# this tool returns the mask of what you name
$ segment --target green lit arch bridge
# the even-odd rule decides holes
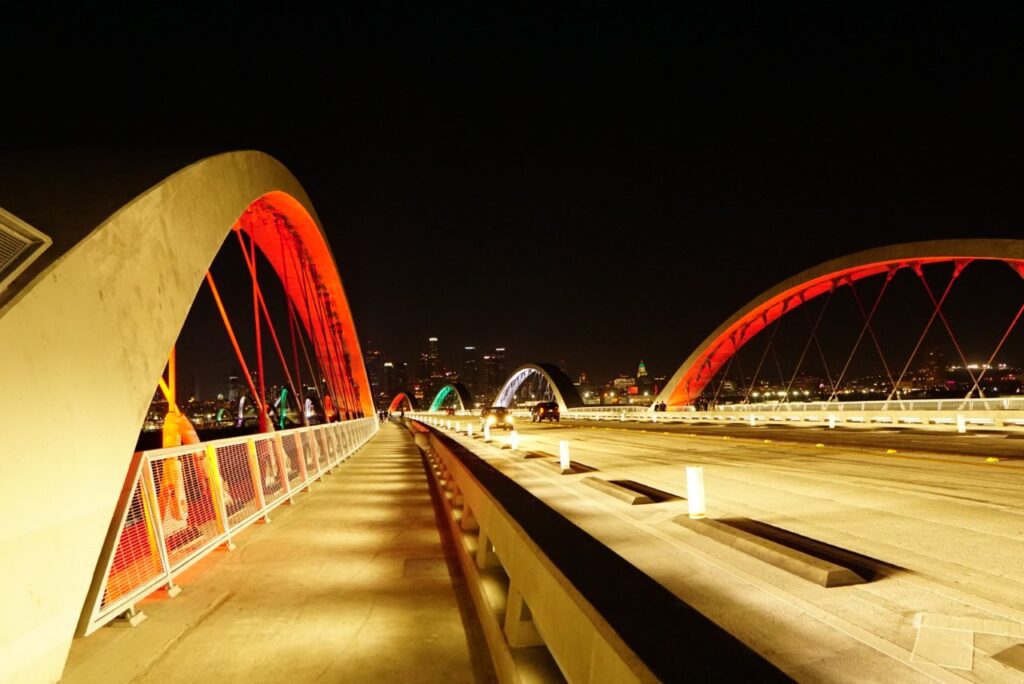
[[[743,603],[719,583],[728,575],[772,599],[799,594],[784,576],[761,581],[757,565],[790,544],[814,550],[796,537],[849,550],[859,577],[905,582],[894,569],[906,567],[944,588],[955,560],[924,546],[903,557],[867,531],[819,525],[813,514],[825,500],[852,521],[861,481],[896,497],[921,497],[919,514],[886,520],[911,538],[910,518],[946,519],[934,501],[981,501],[993,517],[977,524],[978,567],[996,555],[998,525],[1014,506],[999,485],[1014,478],[1024,403],[1005,358],[1020,345],[1024,241],[960,240],[890,246],[842,257],[799,273],[753,298],[693,349],[650,401],[628,393],[605,405],[588,404],[562,369],[541,361],[521,365],[485,403],[527,416],[526,386],[543,387],[543,399],[558,402],[562,423],[521,427],[504,442],[482,437],[470,392],[456,381],[441,388],[426,407],[402,391],[386,406],[375,407],[339,266],[356,257],[330,245],[311,202],[296,178],[276,160],[257,152],[236,152],[138,176],[139,188],[116,191],[78,171],[67,180],[81,188],[61,214],[49,199],[18,192],[17,172],[0,180],[0,346],[5,386],[0,409],[11,427],[3,435],[2,476],[8,618],[0,629],[0,680],[57,681],[73,648],[87,649],[93,635],[115,620],[138,623],[140,605],[158,593],[170,604],[188,571],[205,569],[214,552],[251,543],[273,516],[302,516],[304,501],[343,495],[347,474],[368,463],[362,505],[387,496],[400,512],[411,471],[435,489],[438,528],[457,542],[452,558],[463,565],[488,657],[501,678],[513,680],[532,666],[550,680],[668,681],[682,674],[674,642],[646,637],[645,618],[715,647],[691,656],[697,673],[753,671],[763,681],[800,674],[798,649],[775,634],[748,634],[734,615]],[[881,642],[860,654],[888,674],[938,677],[956,666],[904,646],[943,620],[924,615],[912,626],[887,616]],[[710,565],[720,603],[708,606],[677,576],[616,545],[624,538],[645,538],[663,554],[685,553]],[[683,526],[689,490],[677,477],[694,458],[710,471],[711,515],[733,522],[710,534]],[[214,400],[186,390],[188,368],[218,358],[228,381]],[[755,559],[732,557],[686,535],[727,535],[754,534]],[[872,459],[902,456],[908,445],[945,456],[898,461],[920,477],[909,488]],[[993,605],[1012,606],[1013,583],[999,589],[965,588],[958,600],[993,613]],[[977,317],[958,320],[957,307],[996,299],[985,335]],[[838,485],[786,459],[808,447]],[[851,617],[853,626],[829,635],[828,649],[856,648],[843,639],[866,626]],[[825,597],[802,597],[806,611],[832,626]],[[746,473],[733,481],[713,469],[730,458]],[[969,534],[941,528],[950,549],[966,546]],[[622,507],[639,503],[662,511],[642,521]],[[931,349],[945,349],[947,363],[920,370]],[[401,427],[375,418],[381,408],[405,414]],[[401,577],[431,574],[410,555]],[[770,514],[748,493],[774,491]],[[40,405],[61,429],[38,430]],[[797,493],[780,484],[779,468],[798,483]],[[308,544],[336,538],[311,530]],[[980,668],[1002,661],[974,653]],[[998,618],[1014,625],[1019,616],[1009,608]],[[832,324],[845,345],[826,342]],[[65,388],[71,399],[54,401],[54,387]],[[103,396],[102,408],[74,397]],[[46,497],[23,483],[46,483]],[[828,319],[845,302],[847,318]],[[822,664],[808,676],[828,680]],[[863,469],[845,485],[846,468]],[[1006,439],[969,441],[979,433]],[[762,525],[786,530],[771,538]],[[778,451],[780,434],[794,446]],[[907,330],[894,337],[894,319]],[[898,587],[910,596],[920,585]]]

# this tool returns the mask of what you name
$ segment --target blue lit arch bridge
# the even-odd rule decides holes
[[[98,676],[146,681],[273,676],[276,680],[496,677],[503,681],[675,681],[691,678],[845,680],[852,671],[886,681],[1011,679],[1020,673],[1012,652],[1024,629],[1020,490],[1024,453],[1024,396],[1021,391],[1024,242],[1011,240],[939,241],[886,247],[836,258],[769,288],[722,322],[696,349],[679,349],[680,367],[649,405],[589,405],[558,366],[538,361],[516,368],[489,402],[523,418],[538,400],[559,403],[560,423],[517,421],[514,432],[492,437],[462,384],[445,385],[426,406],[401,391],[385,406],[374,406],[341,273],[351,260],[377,257],[346,252],[343,234],[329,241],[299,180],[266,154],[223,154],[147,180],[151,189],[135,197],[112,195],[87,174],[71,178],[108,213],[92,226],[58,218],[0,184],[0,343],[5,388],[0,407],[8,422],[1,461],[8,620],[0,628],[0,680],[86,682]],[[281,670],[281,648],[300,654]],[[169,642],[164,635],[171,624],[188,625]],[[111,638],[111,623],[137,626]],[[950,632],[972,635],[949,648]],[[390,409],[392,421],[380,424],[377,410]]]

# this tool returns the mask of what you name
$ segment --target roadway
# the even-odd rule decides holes
[[[800,681],[1020,681],[1024,675],[1021,643],[1024,639],[1024,504],[1020,496],[1024,482],[1024,441],[996,434],[963,436],[824,429],[568,422],[535,424],[520,420],[521,447],[517,453],[501,447],[506,435],[497,432],[491,444],[460,434],[459,441]],[[709,517],[757,530],[764,536],[812,548],[830,544],[834,558],[845,559],[869,581],[859,585],[825,589],[672,521],[687,511],[684,465],[703,465]],[[587,476],[637,481],[678,498],[632,507],[582,483]],[[573,459],[595,471],[564,476],[553,467],[559,441],[568,439]],[[932,630],[930,623],[964,617],[955,630]],[[526,458],[530,451],[550,456]]]

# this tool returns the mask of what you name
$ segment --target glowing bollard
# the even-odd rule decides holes
[[[446,423],[446,428],[449,430],[453,429],[452,428],[452,422],[451,420],[447,420]]]
[[[509,437],[510,447],[513,450],[518,450],[519,446],[519,434],[516,430],[512,430]]]
[[[706,518],[705,496],[702,466],[686,466],[687,484],[687,496],[689,508],[689,518]]]
[[[485,425],[483,429],[483,439],[485,443],[490,442],[491,438],[490,427],[489,425]]]
[[[652,414],[651,418],[651,422],[656,423],[658,422],[658,417],[656,414]]]
[[[569,450],[569,445],[568,440],[559,440],[559,455],[560,467],[563,471],[571,469],[571,464]]]
[[[466,427],[466,431],[467,437],[472,437],[473,433],[473,430],[472,423],[467,423]]]
[[[620,422],[625,422],[626,420],[625,412],[621,412],[620,415]]]
[[[957,414],[956,417],[957,432],[960,434],[965,434],[967,430],[966,429],[966,417],[962,414]]]
[[[461,422],[456,422],[455,425],[455,431],[457,432],[461,432],[462,430],[462,426]]]
[[[829,415],[828,416],[828,425],[829,429],[834,429],[836,425],[836,416],[831,414]]]
[[[754,415],[750,415],[749,418],[749,423],[752,428],[756,425],[756,418]]]

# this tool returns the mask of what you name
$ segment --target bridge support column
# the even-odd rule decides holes
[[[460,522],[461,530],[469,532],[474,531],[479,529],[479,525],[471,508],[468,505],[463,508],[463,514]]]
[[[515,581],[512,581],[509,588],[505,614],[504,631],[510,647],[515,648],[537,646],[543,645],[544,643],[532,619],[532,615]]]
[[[495,552],[494,546],[486,532],[481,529],[479,536],[476,557],[476,564],[481,570],[497,567],[501,564]]]

